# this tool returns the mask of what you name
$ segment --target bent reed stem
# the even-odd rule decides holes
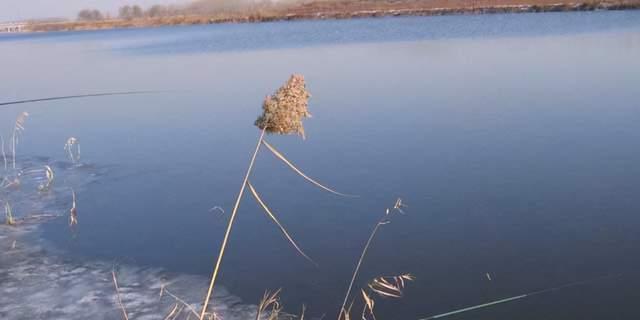
[[[341,320],[346,311],[345,308],[352,289],[354,284],[365,256],[369,248],[371,243],[377,232],[380,227],[385,224],[383,219],[378,222],[374,228],[362,252],[355,269],[351,279],[350,284],[347,291],[342,305],[340,309],[340,312],[338,316],[338,320]]]
[[[203,303],[203,307],[199,319],[203,320],[210,300],[222,260],[224,255],[231,231],[239,206],[242,197],[254,164],[265,134],[265,129],[262,129],[260,136],[246,173],[238,195],[223,239],[216,264],[212,276],[206,297]]]

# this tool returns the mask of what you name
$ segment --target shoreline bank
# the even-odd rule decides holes
[[[459,3],[450,3],[445,0],[428,1],[420,0],[395,2],[384,5],[376,5],[368,0],[343,7],[331,8],[327,6],[318,6],[313,3],[290,8],[286,10],[264,12],[260,11],[211,15],[186,15],[125,20],[79,21],[30,23],[25,27],[25,31],[32,32],[99,30],[134,28],[141,28],[230,23],[253,23],[283,21],[306,20],[349,19],[384,17],[417,16],[466,15],[483,14],[527,13],[613,10],[640,10],[640,0],[622,1],[558,2],[546,2],[549,0],[538,0],[534,3],[528,4],[518,0],[497,0],[498,4],[482,4],[478,1],[472,0],[463,0]]]

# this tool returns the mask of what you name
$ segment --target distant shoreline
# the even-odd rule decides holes
[[[117,19],[97,21],[31,22],[24,27],[24,31],[35,32],[99,30],[130,28],[141,28],[184,25],[196,25],[226,23],[252,23],[278,21],[309,20],[346,19],[398,16],[430,16],[508,13],[562,12],[577,11],[616,10],[635,10],[640,9],[640,0],[594,1],[578,2],[563,0],[401,0],[389,0],[384,2],[369,0],[328,2],[314,2],[288,8],[282,10],[235,13],[199,15],[183,15],[152,18],[144,18],[127,20]]]

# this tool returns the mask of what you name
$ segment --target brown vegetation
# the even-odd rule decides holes
[[[295,2],[287,1],[274,4],[270,2],[258,3],[226,0],[213,2],[206,0],[201,0],[184,7],[153,6],[146,10],[136,6],[127,6],[120,9],[119,19],[80,19],[74,22],[49,22],[32,23],[27,29],[33,31],[93,30],[102,29],[163,26],[170,25],[190,25],[232,22],[262,22],[278,20],[319,19],[343,19],[365,17],[423,15],[469,14],[474,13],[506,13],[529,12],[605,10],[640,9],[640,0],[433,0],[319,0],[304,2]]]

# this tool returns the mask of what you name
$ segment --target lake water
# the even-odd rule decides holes
[[[292,136],[270,136],[266,138],[307,174],[342,192],[360,195],[357,199],[331,195],[305,182],[265,149],[259,154],[251,182],[302,248],[320,265],[316,267],[297,254],[248,193],[244,196],[221,273],[220,284],[245,304],[256,304],[266,289],[283,288],[282,300],[288,312],[297,312],[304,303],[310,316],[334,319],[360,251],[377,221],[399,196],[409,206],[380,229],[364,262],[358,288],[375,276],[412,272],[416,277],[400,300],[378,299],[378,319],[416,319],[494,300],[601,277],[608,278],[454,316],[450,319],[638,319],[640,272],[640,11],[602,12],[389,18],[340,21],[310,21],[0,36],[0,102],[54,96],[117,91],[152,90],[158,93],[55,101],[0,107],[1,131],[7,138],[20,111],[31,113],[18,148],[18,166],[50,164],[59,174],[52,202],[63,215],[69,207],[68,187],[77,191],[79,224],[71,231],[64,216],[40,225],[35,240],[48,256],[72,264],[116,264],[186,276],[197,304],[212,268],[233,203],[259,134],[253,124],[265,95],[272,93],[293,73],[304,74],[311,95],[310,108],[313,117],[305,121],[307,140]],[[26,289],[5,287],[0,304],[1,318],[22,319],[20,307],[30,300]],[[80,139],[83,165],[71,166],[62,146],[70,135]],[[91,316],[95,319],[119,319],[118,310],[110,301],[110,313]],[[63,284],[51,279],[29,285],[65,289]],[[0,290],[16,274],[0,270]],[[19,190],[4,195],[20,203]],[[209,210],[219,205],[226,213]]]

